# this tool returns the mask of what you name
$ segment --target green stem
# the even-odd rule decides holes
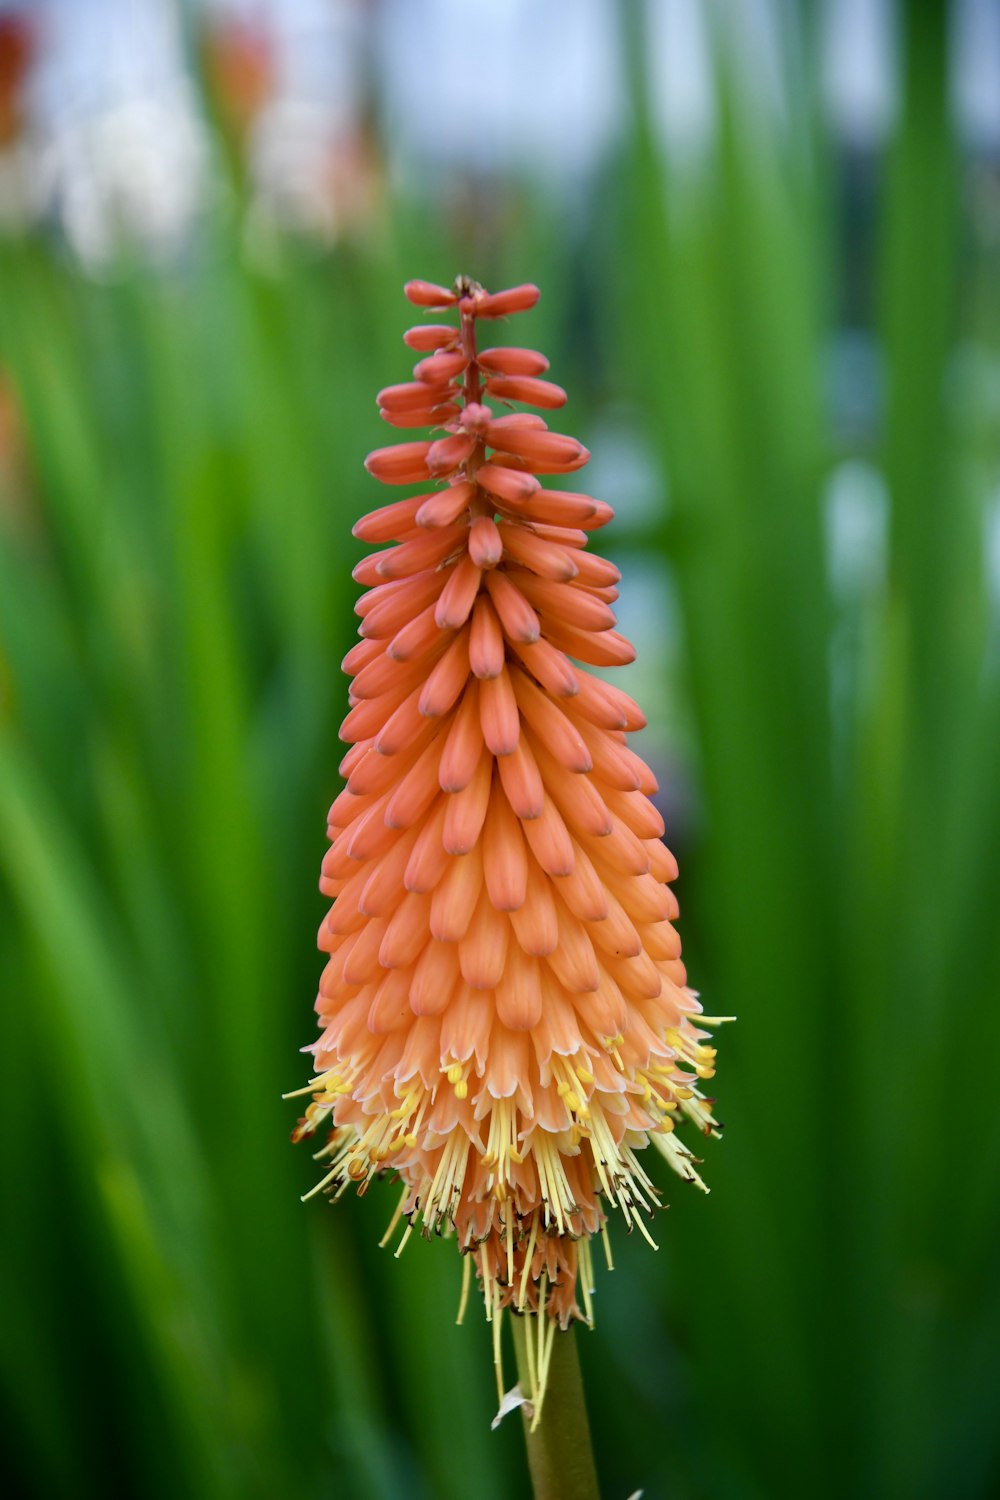
[[[529,1415],[523,1413],[529,1466],[535,1500],[600,1500],[574,1329],[555,1332],[542,1418],[533,1432]],[[512,1317],[512,1324],[520,1388],[526,1392],[531,1388],[526,1340],[534,1328],[534,1318]]]

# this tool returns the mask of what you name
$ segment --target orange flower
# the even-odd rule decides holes
[[[631,697],[575,663],[604,667],[631,662],[634,650],[614,628],[618,570],[586,549],[588,533],[612,519],[610,506],[584,494],[542,489],[535,475],[574,472],[590,457],[583,446],[530,414],[495,415],[489,401],[560,408],[566,393],[543,377],[549,362],[529,348],[477,348],[478,324],[533,307],[539,292],[532,285],[492,294],[463,277],[453,290],[411,281],[405,293],[420,308],[458,310],[459,324],[420,325],[403,338],[421,357],[413,381],[379,392],[381,415],[397,428],[433,427],[442,435],[380,449],[367,457],[368,470],[385,484],[442,483],[363,517],[354,535],[384,547],[358,564],[360,639],[343,664],[354,680],[342,737],[351,746],[340,767],[348,783],[331,808],[321,889],[335,900],[318,936],[329,957],[316,1004],[321,1027],[310,1105],[295,1138],[330,1124],[321,1190],[337,1195],[389,1171],[403,1181],[403,1195],[386,1240],[400,1220],[454,1234],[498,1330],[501,1309],[540,1314],[535,1397],[542,1393],[552,1331],[592,1312],[591,1242],[612,1206],[641,1231],[659,1196],[637,1153],[651,1141],[681,1177],[702,1186],[692,1154],[674,1132],[683,1116],[708,1135],[718,1128],[698,1084],[714,1074],[714,1057],[680,958],[674,860],[663,841],[652,773],[625,741],[645,720]]]
[[[274,93],[277,69],[275,41],[263,25],[248,18],[228,17],[208,21],[202,39],[204,63],[208,85],[217,104],[225,127],[241,143]]]
[[[0,15],[0,151],[10,147],[19,136],[23,122],[23,108],[25,85],[35,49],[36,35],[32,19],[23,8]]]

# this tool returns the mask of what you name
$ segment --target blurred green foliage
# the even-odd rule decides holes
[[[459,1266],[448,1247],[412,1242],[400,1264],[375,1247],[394,1197],[301,1207],[313,1166],[286,1144],[316,978],[317,877],[346,689],[336,666],[353,633],[350,522],[376,499],[360,461],[383,438],[371,397],[405,373],[403,279],[537,280],[546,296],[525,337],[548,350],[573,399],[568,427],[586,440],[602,402],[628,402],[670,505],[606,539],[662,555],[681,605],[685,712],[694,730],[699,816],[681,850],[687,956],[712,1011],[741,1015],[723,1037],[719,1087],[728,1138],[710,1153],[708,1202],[671,1187],[657,1255],[617,1236],[618,1270],[600,1279],[597,1331],[581,1344],[605,1493],[653,1497],[988,1496],[1000,1484],[998,1126],[990,1079],[998,1054],[1000,952],[995,937],[1000,661],[983,549],[1000,471],[996,389],[1000,312],[999,246],[969,213],[970,176],[950,137],[944,4],[906,10],[901,111],[879,174],[873,239],[850,246],[841,173],[820,128],[808,55],[783,126],[748,95],[736,51],[716,37],[719,127],[710,148],[683,162],[664,156],[652,130],[637,27],[626,26],[635,113],[630,132],[582,227],[525,191],[504,236],[399,200],[382,231],[326,254],[288,244],[266,269],[242,253],[236,217],[217,222],[183,270],[87,279],[37,236],[0,249],[0,363],[23,430],[25,472],[7,471],[0,500],[0,905],[5,1328],[0,1368],[13,1422],[12,1464],[26,1494],[239,1497],[495,1497],[526,1492],[517,1425],[489,1433],[494,1398],[485,1324],[454,1327]],[[874,440],[837,428],[827,374],[846,279],[845,246],[877,267],[871,297],[883,402]],[[890,495],[885,573],[866,555],[849,591],[831,586],[830,479],[853,462]]]

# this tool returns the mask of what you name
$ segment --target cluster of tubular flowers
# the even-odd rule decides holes
[[[586,549],[589,533],[612,519],[609,505],[584,494],[544,489],[536,476],[577,471],[590,456],[577,440],[551,431],[538,415],[495,413],[490,402],[558,409],[566,393],[543,377],[548,360],[526,347],[478,348],[478,324],[529,309],[539,297],[533,285],[493,294],[462,278],[453,290],[411,281],[405,293],[418,308],[457,310],[459,321],[411,328],[403,340],[421,355],[412,381],[379,392],[381,415],[395,428],[434,428],[440,435],[377,450],[366,459],[369,472],[386,484],[425,487],[362,518],[354,535],[381,548],[358,565],[360,638],[343,665],[354,681],[340,737],[351,746],[340,767],[347,785],[331,807],[321,889],[334,900],[318,936],[328,958],[316,1004],[320,1025],[310,1103],[295,1138],[324,1129],[322,1190],[335,1196],[389,1172],[404,1184],[394,1223],[452,1234],[478,1280],[497,1331],[502,1309],[540,1315],[533,1348],[538,1411],[554,1328],[592,1317],[592,1237],[603,1234],[610,1207],[642,1230],[659,1197],[637,1154],[651,1142],[681,1178],[701,1185],[694,1156],[674,1130],[684,1116],[704,1135],[718,1129],[700,1084],[713,1076],[715,1054],[680,958],[674,860],[663,842],[654,776],[625,740],[645,722],[634,700],[588,669],[629,663],[635,652],[615,628],[616,567]]]

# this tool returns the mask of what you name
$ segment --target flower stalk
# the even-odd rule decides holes
[[[552,1342],[545,1403],[540,1422],[535,1423],[532,1402],[521,1408],[534,1500],[600,1500],[574,1327],[556,1333]],[[518,1375],[522,1392],[531,1391],[536,1374],[534,1321],[524,1318],[513,1318],[512,1323]]]

